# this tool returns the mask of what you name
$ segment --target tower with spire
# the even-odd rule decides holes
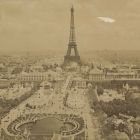
[[[64,57],[64,65],[66,65],[70,63],[71,62],[75,62],[79,64],[81,63],[80,57],[78,52],[77,47],[75,35],[75,31],[74,18],[74,7],[72,6],[71,10],[71,14],[70,29],[70,33],[68,47],[66,55]],[[72,49],[74,52],[74,54],[72,54]]]

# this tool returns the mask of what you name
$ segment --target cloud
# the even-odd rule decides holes
[[[115,21],[116,20],[109,17],[99,17],[97,18],[107,23],[114,23]]]

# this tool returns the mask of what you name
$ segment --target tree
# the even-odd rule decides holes
[[[107,140],[130,140],[128,136],[125,132],[120,132],[117,130],[113,131],[107,138]]]
[[[104,92],[104,90],[102,86],[98,86],[97,89],[97,93],[98,95],[102,95]]]

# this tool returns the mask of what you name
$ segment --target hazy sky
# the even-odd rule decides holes
[[[48,49],[65,50],[67,49],[69,34],[70,10],[72,3],[75,8],[75,15],[76,37],[79,50],[90,49],[96,50],[109,49],[140,49],[140,0],[0,0],[0,51],[24,51],[33,51],[31,50],[39,51],[47,51]],[[116,21],[112,23],[102,21],[97,17],[109,17]]]

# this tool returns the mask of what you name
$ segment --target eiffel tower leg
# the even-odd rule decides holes
[[[76,47],[74,47],[75,56],[79,56],[78,52]]]

